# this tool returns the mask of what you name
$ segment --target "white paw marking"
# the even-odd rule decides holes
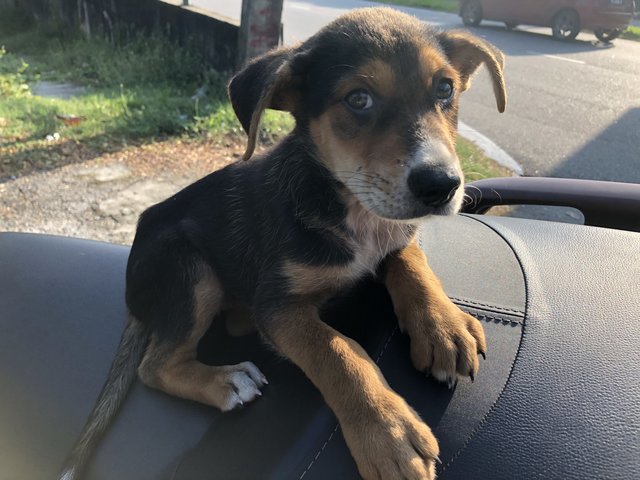
[[[454,374],[454,376],[450,376],[446,371],[440,370],[431,370],[430,372],[433,377],[437,380],[443,383],[446,383],[449,389],[451,389],[456,386],[457,382],[457,374]]]
[[[244,362],[233,367],[227,378],[228,385],[232,389],[229,397],[221,409],[225,412],[244,405],[244,403],[252,401],[258,397],[262,396],[261,388],[268,383],[267,379],[257,367],[252,362]]]

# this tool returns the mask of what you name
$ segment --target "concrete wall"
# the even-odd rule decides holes
[[[155,30],[161,32],[179,44],[191,49],[197,49],[209,65],[221,71],[232,71],[236,62],[239,25],[234,21],[194,7],[181,7],[181,0],[0,0],[0,4],[5,3],[14,4],[29,11],[37,18],[44,20],[53,20],[67,22],[83,29],[87,35],[105,35],[112,38],[117,35],[141,31],[149,33]]]

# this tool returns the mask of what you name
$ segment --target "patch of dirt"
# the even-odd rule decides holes
[[[194,181],[240,158],[245,144],[231,140],[222,141],[169,139],[164,141],[135,146],[128,146],[116,152],[103,154],[86,161],[73,162],[51,171],[34,173],[0,184],[0,231],[34,232],[86,238],[128,245],[132,242],[138,217],[144,209],[168,197]]]
[[[56,169],[64,165],[86,161],[101,155],[104,152],[120,149],[116,144],[101,146],[99,150],[93,146],[88,145],[75,140],[68,140],[51,142],[44,139],[38,140],[27,140],[20,138],[4,138],[0,137],[0,182],[11,180],[40,171]]]

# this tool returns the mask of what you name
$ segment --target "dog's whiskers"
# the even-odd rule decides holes
[[[371,190],[352,190],[348,192],[345,194],[351,196],[366,195],[372,195],[378,192]]]
[[[464,194],[464,196],[465,202],[475,208],[482,200],[483,193],[482,190],[477,187],[473,185],[468,184],[464,187],[472,189],[477,190],[478,194],[473,196],[467,193]]]
[[[374,190],[379,190],[378,186],[375,184],[370,183],[366,182],[361,182],[357,183],[353,182],[355,183],[350,183],[346,185],[349,189],[354,190],[360,189],[362,188]]]

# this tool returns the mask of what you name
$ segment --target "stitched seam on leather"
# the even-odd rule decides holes
[[[380,353],[375,360],[375,363],[378,364],[378,363],[386,351],[389,344],[391,340],[394,336],[397,330],[398,330],[398,327],[399,326],[395,325],[393,330],[389,336],[383,348]]]
[[[497,310],[506,312],[510,312],[515,314],[524,315],[525,311],[514,309],[493,305],[485,303],[478,302],[471,300],[458,298],[453,296],[450,296],[451,299],[457,302],[473,305],[476,305],[482,307],[486,307],[493,310]]]
[[[519,321],[502,317],[498,317],[482,314],[477,313],[472,311],[466,311],[471,315],[479,319],[484,320],[489,320],[498,322],[503,323],[507,323],[513,325],[523,325],[523,321]]]
[[[503,394],[511,378],[516,363],[520,353],[524,336],[525,322],[523,318],[522,329],[523,329],[518,347],[508,375],[496,399],[491,406],[480,422],[473,430],[463,444],[458,450],[447,462],[442,468],[440,472],[445,472],[447,468],[451,466],[454,461],[461,455],[475,436],[486,424],[489,417],[495,409]],[[473,216],[463,215],[467,218],[474,220],[490,229],[499,236],[512,251],[520,267],[523,277],[525,285],[525,320],[529,309],[529,287],[528,278],[525,272],[521,259],[516,252],[513,246],[497,229]]]
[[[321,448],[316,454],[314,458],[304,471],[299,478],[299,480],[303,479],[303,478],[309,471],[313,465],[319,457],[322,454],[326,447],[332,439],[334,435],[337,431],[339,426],[337,423],[329,436]]]
[[[329,436],[312,460],[300,476],[298,480],[302,480],[305,475],[307,474],[333,438],[339,427],[339,423],[337,423]],[[399,328],[395,324],[394,328],[387,339],[381,351],[375,360],[376,365],[385,353],[389,344]]]

